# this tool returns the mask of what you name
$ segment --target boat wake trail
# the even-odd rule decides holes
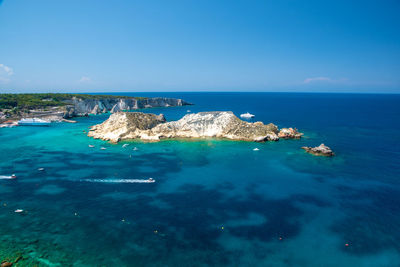
[[[0,175],[0,179],[13,179],[16,177],[10,176]]]
[[[154,183],[155,181],[154,179],[150,178],[148,179],[84,179],[80,181],[85,182],[103,183]]]

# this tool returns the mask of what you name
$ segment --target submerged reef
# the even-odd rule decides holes
[[[203,112],[185,115],[184,117],[176,121],[167,122],[163,115],[148,114],[137,112],[120,112],[112,114],[107,120],[100,124],[92,127],[87,135],[98,139],[107,140],[115,143],[127,139],[139,139],[147,141],[159,141],[160,139],[181,138],[224,138],[233,140],[254,141],[258,142],[279,140],[279,135],[283,135],[282,131],[287,132],[285,127],[280,133],[277,126],[271,123],[267,124],[260,122],[251,123],[241,120],[230,111],[216,111],[212,112]],[[285,134],[285,138],[300,138],[302,134],[291,128],[290,134]]]

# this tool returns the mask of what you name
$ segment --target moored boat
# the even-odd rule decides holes
[[[39,118],[24,118],[20,120],[19,119],[18,124],[20,126],[49,126],[50,124],[50,122]]]

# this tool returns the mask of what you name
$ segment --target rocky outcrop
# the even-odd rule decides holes
[[[70,102],[69,100],[68,106],[65,107],[64,118],[70,118],[78,116],[84,116],[87,114],[98,114],[102,112],[104,113],[109,111],[113,113],[124,110],[135,110],[144,108],[161,107],[181,106],[186,105],[191,105],[191,104],[181,99],[167,98],[158,97],[154,98],[109,98],[95,99],[97,98],[89,99],[80,99],[74,96]]]
[[[334,156],[334,154],[332,150],[327,146],[323,144],[319,145],[321,146],[315,147],[302,147],[306,152],[317,156]]]
[[[0,266],[1,267],[10,267],[14,264],[11,262],[7,261],[3,261]]]
[[[299,131],[295,128],[283,128],[279,131],[278,136],[279,138],[288,139],[300,139],[303,134],[304,133],[297,132]]]
[[[99,105],[95,105],[95,106],[90,113],[96,115],[100,113],[101,113],[101,109],[100,109]]]
[[[110,112],[113,113],[120,111],[121,111],[121,107],[120,109],[119,105],[115,104],[112,108]]]
[[[165,138],[225,138],[234,140],[255,141],[259,142],[268,141],[275,141],[279,140],[278,134],[278,127],[271,123],[266,125],[261,122],[250,123],[241,120],[231,112],[224,111],[222,112],[202,112],[194,114],[189,114],[177,121],[166,122],[163,115],[148,114],[137,112],[120,112],[112,114],[109,119],[101,124],[93,126],[89,132],[88,136],[113,142],[117,142],[126,139],[140,139],[150,141],[158,141]]]

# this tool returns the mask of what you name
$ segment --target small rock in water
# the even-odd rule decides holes
[[[3,261],[0,266],[1,267],[9,267],[13,265],[13,263],[12,262],[4,261]]]
[[[334,156],[334,154],[332,150],[327,146],[323,144],[319,145],[321,146],[315,147],[302,147],[306,152],[317,156]]]

